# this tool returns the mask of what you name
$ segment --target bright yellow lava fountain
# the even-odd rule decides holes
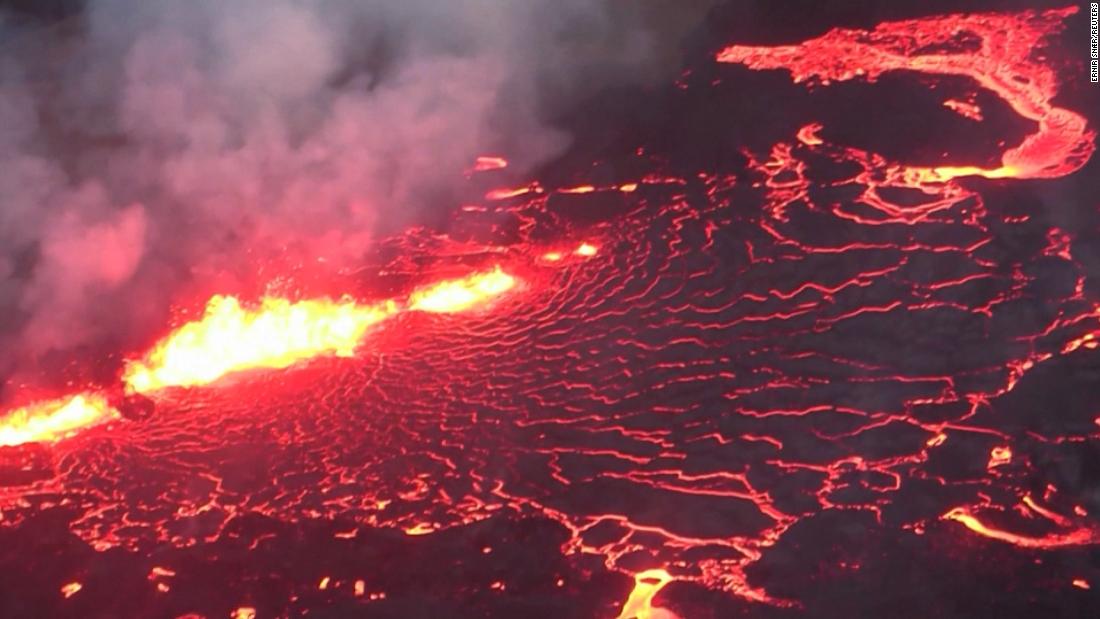
[[[284,298],[266,297],[255,307],[247,307],[233,296],[214,296],[207,304],[203,318],[182,325],[153,346],[146,355],[126,362],[122,379],[127,392],[146,394],[168,387],[205,385],[233,372],[254,369],[279,369],[321,355],[351,356],[370,328],[402,311],[453,313],[478,307],[514,288],[516,279],[497,267],[492,271],[477,273],[460,279],[444,281],[415,291],[404,304],[391,300],[365,306],[348,297],[337,300],[325,298],[293,302]],[[116,418],[120,415],[103,394],[90,392],[32,404],[15,410],[0,418],[0,447],[30,442],[59,440],[83,428]]]

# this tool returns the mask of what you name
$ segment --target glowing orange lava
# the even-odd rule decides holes
[[[1043,536],[1031,536],[1014,533],[985,524],[964,507],[957,507],[942,515],[942,519],[958,521],[972,531],[982,536],[1026,548],[1049,548],[1097,543],[1098,535],[1089,528],[1078,528],[1062,533],[1054,533]]]
[[[731,45],[717,59],[755,69],[788,69],[795,82],[871,80],[891,71],[964,77],[1001,99],[1035,128],[1019,145],[1005,144],[992,164],[916,166],[828,142],[820,122],[804,123],[791,144],[775,144],[768,158],[750,153],[745,179],[719,168],[682,179],[652,172],[634,182],[544,188],[537,182],[491,190],[484,198],[530,204],[459,207],[480,223],[508,213],[522,222],[562,221],[549,199],[574,194],[645,206],[621,223],[615,218],[590,243],[578,238],[545,246],[540,227],[520,237],[544,269],[588,264],[569,276],[567,293],[482,337],[472,355],[448,331],[465,326],[467,316],[423,317],[424,342],[402,343],[401,356],[425,363],[393,363],[370,380],[380,391],[318,392],[333,415],[365,400],[396,416],[423,411],[427,432],[360,448],[363,454],[396,452],[401,458],[376,465],[358,460],[360,437],[343,429],[278,434],[247,449],[223,449],[251,461],[260,446],[292,447],[290,465],[246,485],[211,466],[202,490],[129,493],[156,497],[155,509],[99,510],[70,527],[99,551],[118,543],[148,511],[165,538],[200,539],[195,516],[229,519],[247,510],[297,523],[305,516],[341,523],[332,537],[347,541],[372,526],[419,538],[504,513],[554,520],[568,536],[561,550],[601,556],[607,569],[634,581],[617,619],[679,619],[657,599],[666,586],[709,587],[776,610],[801,606],[795,586],[766,591],[752,565],[785,579],[775,565],[802,563],[818,574],[812,588],[835,577],[815,559],[787,562],[834,521],[814,518],[850,513],[875,520],[882,531],[931,535],[929,514],[941,514],[936,530],[972,543],[971,551],[1004,544],[1003,554],[1100,543],[1100,528],[1082,507],[1050,499],[1055,487],[1034,495],[1006,490],[1035,473],[1041,446],[1093,440],[1095,427],[1077,436],[1017,436],[1014,404],[997,402],[1030,368],[1058,353],[1100,347],[1100,329],[1062,344],[1062,332],[1100,311],[1077,315],[1068,310],[1042,331],[1022,330],[1027,357],[976,357],[974,367],[907,362],[909,350],[863,345],[863,319],[884,334],[921,329],[921,313],[952,312],[991,319],[982,331],[994,343],[1017,310],[995,310],[1030,297],[1026,262],[1004,275],[995,216],[983,209],[979,195],[958,177],[1047,178],[1074,173],[1092,156],[1094,134],[1082,116],[1057,106],[1057,75],[1032,51],[1076,9],[1008,15],[954,15],[885,23],[868,30],[834,30],[812,41],[776,47]],[[206,384],[235,371],[284,368],[320,355],[352,356],[373,327],[404,312],[455,314],[487,307],[516,287],[532,287],[498,266],[451,280],[426,282],[408,295],[369,305],[348,298],[297,301],[269,297],[252,306],[233,297],[211,298],[204,316],[180,327],[125,366],[124,381],[132,393]],[[0,419],[0,445],[55,440],[119,414],[105,397],[84,394],[26,407]],[[745,184],[767,197],[758,230],[729,231],[744,220],[729,208]],[[347,592],[349,574],[310,572],[306,584],[326,603]],[[1065,236],[1052,230],[1050,253],[1079,273],[1073,309],[1090,300]],[[895,564],[830,550],[846,578]],[[361,602],[384,600],[387,580],[364,576],[350,591]],[[973,94],[942,105],[975,123],[987,122]],[[523,588],[494,576],[461,586],[523,595]],[[817,188],[835,166],[842,168],[843,199]],[[473,247],[416,234],[404,248]],[[1091,574],[1057,573],[1056,585],[1089,590]],[[834,390],[844,376],[866,390],[838,405]],[[971,455],[977,475],[947,475],[958,454]],[[467,173],[504,168],[507,160],[483,155]],[[925,195],[894,204],[885,188],[913,188]],[[148,577],[162,593],[174,571],[154,566]],[[471,422],[430,416],[451,408],[469,408]],[[253,420],[243,414],[229,433],[229,437],[251,435]],[[991,291],[974,304],[961,288],[973,283]],[[964,220],[921,218],[957,206]],[[500,555],[493,547],[479,542],[460,552]],[[197,476],[188,459],[169,481]],[[732,288],[731,251],[745,258]],[[240,605],[229,616],[254,619],[256,608]],[[896,515],[920,499],[914,522]],[[899,400],[864,397],[881,389],[899,394]],[[582,564],[573,593],[594,573]],[[396,273],[428,256],[399,261]],[[835,324],[844,336],[821,338]],[[297,461],[312,466],[298,476]]]
[[[678,619],[677,615],[665,609],[652,606],[653,599],[664,586],[673,580],[672,576],[664,569],[651,569],[635,574],[635,586],[623,607],[618,619]]]
[[[508,162],[505,158],[494,156],[480,156],[476,159],[473,171],[477,172],[501,169],[507,167]]]
[[[30,442],[51,442],[59,440],[81,429],[117,418],[118,414],[102,396],[94,394],[80,394],[54,400],[32,404],[12,411],[0,419],[0,446],[12,446]]]
[[[596,187],[592,185],[583,185],[575,187],[563,188],[559,189],[558,191],[565,194],[584,194],[591,193],[596,191]]]
[[[1006,446],[999,446],[992,449],[987,468],[991,469],[1000,466],[1010,463],[1012,459],[1012,451],[1010,447]]]
[[[513,188],[501,188],[489,191],[485,197],[490,200],[501,200],[525,195],[531,193],[541,193],[542,190],[537,183],[528,186]]]
[[[575,250],[575,254],[586,257],[590,257],[596,255],[598,249],[594,245],[587,243],[583,243]]]
[[[946,107],[954,111],[960,115],[975,121],[982,121],[984,118],[981,109],[978,105],[971,103],[952,99],[948,99],[942,104]]]
[[[208,302],[203,319],[183,325],[159,343],[141,360],[127,363],[123,379],[131,391],[143,393],[170,386],[191,386],[209,383],[231,372],[259,368],[284,368],[304,359],[326,354],[350,356],[368,328],[395,313],[398,307],[392,302],[373,305],[361,305],[347,297],[336,302],[330,299],[307,300],[294,303],[280,298],[264,298],[256,309],[243,307],[238,299],[230,296],[216,296]]]
[[[816,134],[824,127],[817,123],[811,123],[801,128],[797,134],[797,139],[801,142],[809,146],[816,146],[821,145],[825,142]]]
[[[370,327],[399,312],[401,307],[393,301],[369,305],[360,304],[349,298],[339,300],[321,299],[292,302],[286,299],[267,297],[255,308],[246,308],[233,296],[217,296],[211,299],[201,320],[185,324],[156,345],[143,359],[127,363],[123,379],[130,391],[145,393],[169,386],[192,386],[210,383],[232,372],[260,368],[275,369],[288,367],[299,361],[322,355],[350,356]],[[407,304],[408,309],[440,313],[462,311],[504,293],[514,286],[516,280],[498,267],[494,270],[436,284],[413,293]]]
[[[475,274],[461,279],[445,281],[413,293],[408,300],[408,309],[427,312],[442,313],[462,311],[495,297],[513,288],[516,282],[515,278],[501,270],[498,265],[493,271]]]
[[[122,379],[128,392],[147,394],[166,387],[206,385],[230,373],[247,370],[286,368],[298,362],[324,355],[351,356],[369,328],[405,309],[439,313],[460,312],[489,301],[515,287],[516,279],[497,266],[494,270],[443,282],[415,291],[404,306],[393,300],[367,305],[346,297],[339,300],[324,298],[293,302],[285,298],[265,297],[256,307],[246,307],[233,296],[216,296],[208,301],[203,318],[183,325],[161,340],[143,357],[126,362]],[[0,417],[0,446],[12,446],[32,442],[53,442],[69,436],[77,431],[119,417],[119,413],[101,393],[84,393],[25,406]]]
[[[1063,19],[1077,12],[1077,6],[1042,12],[1030,11],[1012,15],[996,14],[950,15],[883,23],[871,30],[833,29],[820,37],[795,45],[768,47],[731,45],[716,55],[719,62],[742,64],[754,70],[787,69],[797,84],[816,77],[822,84],[857,79],[873,81],[885,72],[906,70],[930,74],[968,76],[1009,104],[1021,116],[1038,124],[1037,131],[1003,153],[1001,166],[992,169],[975,166],[896,166],[891,170],[886,184],[914,187],[927,183],[943,183],[962,176],[983,176],[989,178],[1049,178],[1063,176],[1082,168],[1095,149],[1093,133],[1082,115],[1052,104],[1058,88],[1057,73],[1037,59],[1034,50],[1045,37],[1061,29]],[[973,53],[919,53],[923,49],[951,44],[951,37],[961,32],[972,33],[981,39],[981,48]],[[980,113],[975,106],[963,107],[956,102],[950,107],[977,120]]]

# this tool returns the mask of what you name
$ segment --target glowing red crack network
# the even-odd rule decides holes
[[[1040,14],[947,16],[883,24],[871,31],[838,30],[799,45],[775,47],[729,46],[717,57],[720,62],[740,62],[753,69],[788,68],[797,82],[817,77],[824,82],[862,77],[872,81],[886,71],[907,70],[928,74],[966,75],[1006,100],[1018,114],[1037,123],[1039,130],[1002,155],[1002,166],[991,169],[968,166],[919,167],[890,162],[877,154],[827,143],[820,136],[821,124],[808,124],[797,133],[798,142],[811,149],[820,149],[836,161],[856,163],[859,170],[849,182],[865,188],[857,202],[886,215],[878,220],[850,211],[842,203],[828,207],[836,217],[869,226],[887,222],[917,224],[970,198],[981,197],[953,181],[959,177],[1044,178],[1068,175],[1082,167],[1094,151],[1094,136],[1081,115],[1050,104],[1057,92],[1057,78],[1050,68],[1033,59],[1032,48],[1057,29],[1074,8]],[[573,531],[570,549],[607,556],[607,567],[620,570],[619,557],[642,548],[634,538],[657,534],[670,547],[725,546],[742,553],[743,559],[697,562],[694,576],[658,568],[634,572],[635,584],[620,617],[653,617],[661,610],[651,606],[655,594],[670,581],[680,578],[719,587],[751,600],[779,606],[791,605],[747,584],[742,569],[762,556],[763,548],[774,543],[798,518],[776,510],[767,494],[753,490],[744,479],[739,490],[687,486],[676,470],[661,473],[604,473],[604,478],[625,478],[669,492],[746,498],[775,523],[754,537],[689,538],[666,529],[638,524],[624,514],[594,514],[585,520],[515,496],[509,497],[563,523]],[[881,476],[880,491],[898,490],[902,480],[895,467],[924,461],[929,455],[925,452],[875,462],[853,457],[822,465],[773,460],[767,463],[781,469],[813,471],[827,476],[815,497],[823,509],[866,509],[882,519],[878,505],[848,505],[834,501],[830,494],[845,487],[851,470]],[[806,164],[790,144],[776,144],[767,161],[750,156],[750,167],[762,174],[767,193],[767,208],[774,220],[786,223],[791,205],[812,204]],[[984,536],[1035,549],[1096,542],[1094,532],[1056,519],[1059,530],[1046,536],[1032,537],[992,527],[965,507],[954,508],[943,517]],[[864,286],[898,267],[867,270],[854,279],[831,286],[811,282],[791,291],[770,291],[775,298],[790,300],[812,289],[830,300],[847,288]],[[878,246],[856,242],[834,248],[812,247],[785,236],[778,227],[762,225],[780,243],[793,245],[805,253],[836,253]],[[923,203],[900,205],[882,196],[883,187],[914,188],[929,197]],[[587,530],[612,523],[622,531],[622,538],[596,546],[584,542]],[[986,431],[979,428],[943,424],[922,426],[934,435],[926,444],[932,450],[947,441],[945,430]],[[488,199],[504,199],[545,192],[537,183],[489,193]],[[982,122],[981,108],[969,101],[947,100],[945,106],[974,121]],[[951,51],[950,43],[962,32],[972,32],[982,40],[981,49]],[[822,322],[829,325],[867,312],[889,312],[905,306],[896,301],[883,307],[863,307]],[[990,455],[989,470],[1012,463],[1012,448],[1000,445]],[[748,416],[809,415],[816,409],[741,413]],[[557,193],[578,194],[617,189],[580,184]],[[888,418],[861,426],[853,435],[896,421]],[[812,305],[792,313],[759,317],[785,320],[809,311]],[[1054,513],[1025,500],[1031,511],[1053,520]],[[644,179],[683,185],[682,178]],[[549,252],[543,260],[560,260],[561,252]],[[966,280],[936,283],[944,287],[964,284]],[[978,246],[958,248],[969,255]],[[622,453],[605,455],[635,461]],[[553,478],[570,483],[558,470]],[[973,309],[989,315],[989,307]],[[643,457],[634,464],[650,462]]]
[[[799,130],[796,143],[775,145],[768,158],[753,158],[749,166],[766,190],[769,220],[760,225],[782,250],[801,257],[875,249],[902,253],[918,250],[958,252],[981,264],[977,251],[989,238],[952,245],[859,240],[828,247],[800,241],[781,225],[798,209],[819,209],[811,201],[805,149],[825,154],[838,163],[856,163],[859,170],[850,181],[867,189],[857,201],[888,215],[877,220],[837,203],[819,210],[868,227],[886,222],[917,224],[975,194],[953,182],[960,176],[1039,178],[1068,174],[1081,167],[1095,149],[1082,117],[1050,104],[1058,85],[1052,71],[1030,55],[1031,47],[1059,27],[1058,22],[1075,9],[1040,13],[936,17],[883,24],[871,31],[838,30],[799,45],[776,47],[730,46],[718,58],[724,62],[740,62],[753,69],[788,68],[796,81],[866,79],[894,70],[969,76],[1007,101],[1021,116],[1037,121],[1039,131],[1003,154],[1001,167],[991,169],[963,166],[924,168],[891,163],[874,153],[826,144],[816,123]],[[749,600],[780,606],[794,605],[747,584],[745,568],[762,557],[804,513],[782,511],[763,482],[755,487],[743,471],[688,472],[686,452],[664,427],[640,429],[612,420],[600,428],[655,450],[656,455],[605,446],[533,449],[548,460],[549,476],[562,486],[577,485],[560,456],[610,459],[622,469],[598,471],[599,479],[627,482],[684,499],[715,497],[752,506],[766,524],[749,532],[696,533],[640,519],[626,507],[622,512],[559,508],[508,483],[471,472],[480,495],[434,497],[428,473],[394,496],[405,501],[433,500],[433,508],[457,513],[456,522],[470,523],[506,505],[531,510],[560,523],[572,533],[562,551],[603,555],[607,568],[634,576],[634,587],[622,607],[619,619],[654,619],[673,616],[653,602],[666,584],[680,578],[725,590]],[[1006,433],[966,421],[990,399],[1011,390],[1021,375],[1052,352],[1011,360],[1007,385],[985,391],[959,393],[953,376],[890,375],[887,379],[904,384],[926,383],[940,394],[909,398],[907,405],[961,401],[970,408],[949,421],[925,422],[903,413],[887,414],[829,405],[737,405],[738,420],[785,422],[794,418],[838,413],[858,422],[851,432],[814,438],[838,441],[896,424],[927,432],[914,452],[877,458],[850,455],[823,462],[801,462],[798,446],[759,431],[731,434],[710,427],[689,440],[764,449],[769,455],[753,462],[784,472],[811,473],[822,481],[806,493],[820,510],[863,509],[882,521],[883,495],[901,488],[905,471],[926,461],[932,451],[957,440],[955,431],[986,435],[992,440],[984,483],[1026,465],[1026,450],[1014,454]],[[784,302],[779,309],[764,308],[722,323],[699,320],[700,335],[656,342],[617,340],[621,349],[636,347],[651,352],[686,345],[712,348],[711,335],[719,342],[724,329],[739,323],[781,322],[807,316],[846,293],[868,287],[899,269],[898,264],[860,266],[855,275],[834,281],[813,281],[747,290],[733,303],[758,304]],[[952,508],[940,517],[986,538],[1034,549],[1098,542],[1096,533],[1077,518],[1062,516],[1025,495],[1017,509],[1049,520],[1055,532],[1040,536],[1016,533],[989,518],[997,508],[991,502]],[[654,173],[632,182],[544,189],[538,182],[488,192],[486,200],[545,200],[550,193],[576,197],[599,192],[633,193],[642,185],[666,185],[679,190],[693,181]],[[697,222],[703,252],[713,243],[718,224],[679,204],[653,209],[671,217],[672,253],[698,250],[679,237],[682,228]],[[925,309],[950,303],[930,294],[917,305],[895,299],[859,305],[819,317],[813,327],[823,329],[862,314]],[[446,283],[420,290],[405,306],[432,312],[468,307],[470,288]],[[417,512],[397,519],[369,515],[369,523],[398,527],[410,535],[429,535],[452,525],[445,519]],[[542,393],[530,393],[535,409],[569,408],[586,416],[517,421],[519,427],[540,423],[576,426],[607,419],[568,400],[544,403]],[[561,264],[604,251],[586,242],[578,246],[548,247],[536,260]],[[916,188],[930,198],[918,207],[892,204],[876,192],[884,186]],[[728,400],[751,396],[765,389],[801,385],[798,377],[776,376],[764,384],[731,388]],[[626,297],[601,289],[600,296],[630,306],[661,284],[659,275],[634,281],[641,284]],[[609,388],[563,382],[562,389],[583,392],[600,404],[621,403]],[[989,276],[983,270],[926,286],[934,293]],[[663,293],[662,314],[687,314],[688,300],[681,305],[676,291]],[[749,262],[756,264],[776,260],[755,240],[745,242]],[[980,123],[982,111],[970,102],[950,100],[945,106]],[[964,31],[981,39],[981,49],[952,51],[952,41]],[[846,501],[836,495],[861,484],[876,495],[868,501]],[[734,183],[731,177],[701,175],[709,196]],[[685,561],[676,554],[720,547],[723,557]],[[1050,253],[1071,261],[1069,241],[1052,234]],[[1063,353],[1099,345],[1091,333],[1066,343]],[[950,306],[988,316],[1001,297],[982,307]],[[871,373],[884,369],[855,361],[832,359]],[[731,374],[682,376],[682,380],[726,380]],[[433,452],[425,456],[455,471],[455,461]],[[713,315],[733,313],[717,304],[695,310]],[[1096,316],[1063,317],[1048,330]],[[501,162],[483,158],[474,170],[497,169]],[[651,552],[649,569],[638,568],[637,554]],[[687,411],[671,404],[656,411],[671,416]],[[371,496],[368,502],[382,511],[391,501]],[[325,348],[331,354],[344,354],[353,344]],[[364,581],[356,581],[355,596],[366,593]],[[488,281],[487,290],[511,287]],[[695,361],[678,363],[692,373]],[[924,522],[905,526],[923,532]],[[669,385],[648,384],[654,391]]]
[[[1077,6],[1056,10],[1010,14],[950,15],[884,23],[871,30],[834,29],[819,38],[793,45],[771,47],[731,45],[717,55],[718,62],[742,64],[754,70],[788,69],[797,84],[815,77],[825,83],[861,78],[872,81],[885,72],[905,70],[931,74],[967,76],[1002,98],[1021,116],[1038,123],[1038,130],[1025,138],[1021,144],[1004,152],[1000,168],[986,169],[974,166],[923,167],[898,165],[891,167],[887,184],[912,187],[974,175],[990,178],[1047,178],[1063,176],[1081,168],[1095,151],[1094,136],[1083,116],[1050,103],[1058,92],[1058,78],[1050,67],[1036,60],[1033,51],[1045,38],[1061,29],[1063,19],[1077,12]],[[976,51],[951,48],[962,32],[978,36],[982,46]],[[974,118],[981,118],[976,108],[951,101],[950,106]]]
[[[1095,150],[1095,135],[1082,115],[1051,104],[1059,88],[1056,74],[1032,53],[1042,40],[1060,29],[1062,21],[1078,9],[1071,7],[1062,10],[1014,14],[950,15],[881,24],[871,31],[835,29],[819,38],[796,45],[774,47],[731,45],[717,55],[718,62],[739,63],[755,70],[788,69],[796,83],[815,78],[824,83],[862,78],[872,82],[884,72],[905,70],[931,74],[967,76],[1002,98],[1022,117],[1037,122],[1037,131],[1003,153],[1000,167],[989,169],[968,165],[925,167],[889,162],[877,154],[828,144],[819,135],[821,124],[808,124],[797,133],[798,142],[811,149],[821,148],[837,161],[855,162],[861,170],[850,181],[866,188],[856,202],[871,207],[887,216],[878,220],[847,211],[841,204],[829,207],[836,216],[869,226],[887,222],[915,224],[966,199],[979,196],[953,181],[969,175],[990,178],[1050,178],[1068,175],[1083,167]],[[798,203],[811,204],[805,163],[795,155],[792,144],[776,144],[768,161],[750,156],[750,167],[763,175],[768,207],[773,220],[787,222],[787,208]],[[963,506],[948,511],[942,519],[959,522],[975,533],[1022,547],[1039,548],[1098,543],[1096,531],[1075,524],[1025,497],[1023,503],[1029,510],[1058,524],[1059,531],[1042,536],[1029,536],[994,527]],[[884,474],[897,489],[901,479],[891,468],[901,462],[920,462],[927,454],[919,454],[871,464],[859,457],[821,466],[770,461],[778,467],[819,471],[829,475],[817,497],[823,508],[840,508],[828,498],[849,467]],[[736,564],[709,567],[699,564],[705,582],[720,583],[743,597],[777,605],[787,604],[747,585]],[[643,580],[652,571],[636,573],[636,584],[624,610],[651,598],[663,585],[677,577]],[[866,272],[862,278],[831,287],[811,283],[789,293],[771,291],[777,297],[789,300],[810,287],[829,298],[845,287],[863,285],[886,272]],[[922,204],[900,206],[881,196],[880,187],[913,188],[930,197]],[[780,242],[794,244],[804,252],[839,252],[863,247],[858,243],[836,248],[814,248],[794,241],[766,223],[763,227]],[[944,106],[978,123],[984,120],[981,109],[970,101],[946,100]],[[766,545],[778,538],[794,519],[774,510],[775,527],[761,534]],[[1012,462],[1011,447],[999,446],[990,454],[989,470]],[[974,34],[982,42],[979,49],[971,51],[952,44],[963,33]],[[926,445],[935,449],[947,439],[943,426],[928,426],[935,434]],[[838,321],[868,311],[891,311],[901,305],[896,303],[882,308],[864,307],[832,321]],[[761,556],[754,544],[737,543],[750,562]],[[813,410],[769,412],[759,415],[807,415]],[[1087,336],[1068,345],[1066,349],[1095,344]],[[664,536],[691,546],[693,542],[662,530]],[[769,506],[766,496],[751,499],[762,509]],[[623,520],[628,532],[647,530]],[[674,485],[662,481],[658,487],[676,490]],[[607,547],[587,550],[609,555]],[[576,538],[581,539],[582,529],[573,531]],[[867,506],[878,517],[878,507]],[[875,427],[868,424],[855,433]],[[1014,378],[1004,390],[1011,390]]]

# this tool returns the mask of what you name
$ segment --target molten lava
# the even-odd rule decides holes
[[[635,586],[623,607],[618,619],[678,619],[677,615],[662,608],[653,606],[653,599],[664,586],[674,579],[665,569],[652,569],[635,574]]]
[[[264,297],[256,307],[246,307],[234,296],[215,296],[208,301],[202,319],[184,324],[153,346],[146,355],[126,363],[122,379],[128,393],[147,394],[168,387],[189,387],[209,384],[231,373],[256,369],[281,369],[324,354],[349,358],[371,327],[404,310],[443,313],[460,312],[482,304],[514,288],[517,280],[497,266],[494,270],[442,282],[415,291],[404,306],[393,300],[366,305],[347,297],[336,300],[324,298],[293,302],[285,298]],[[102,394],[90,392],[21,407],[0,419],[0,446],[12,446],[30,442],[52,442],[99,423],[119,417],[119,413]]]
[[[582,243],[575,251],[575,253],[580,256],[587,257],[595,256],[598,250],[594,245],[587,243]]]
[[[209,383],[231,372],[261,368],[285,368],[301,360],[325,354],[350,356],[368,328],[397,312],[397,305],[393,301],[375,305],[361,305],[348,298],[335,301],[328,299],[309,300],[293,303],[285,299],[267,297],[254,309],[245,308],[234,296],[215,296],[208,302],[203,319],[186,324],[161,341],[142,360],[130,362],[124,372],[124,381],[130,390],[144,393],[171,386],[191,386]]]
[[[490,303],[522,283],[501,268],[424,286],[384,304],[324,301],[326,310],[294,322],[291,301],[277,300],[279,319],[232,299],[207,312],[235,325],[220,336],[200,337],[210,317],[182,327],[126,367],[131,391],[204,382],[243,368],[280,368],[317,355],[351,355],[377,322],[405,312],[474,313],[414,321],[416,332],[386,351],[385,363],[366,357],[314,372],[290,394],[228,388],[191,393],[184,407],[164,396],[161,413],[101,450],[74,446],[41,476],[0,488],[0,529],[7,541],[63,535],[113,555],[151,592],[127,598],[173,610],[194,604],[194,574],[223,574],[241,592],[204,607],[204,616],[250,615],[299,614],[323,604],[394,604],[378,612],[417,614],[419,598],[473,601],[472,616],[512,616],[530,600],[559,596],[563,615],[647,619],[687,616],[879,616],[904,603],[903,615],[934,616],[960,596],[983,616],[1087,616],[1099,588],[1091,560],[1100,539],[1089,478],[1076,467],[1100,440],[1100,419],[1088,394],[1100,340],[1098,301],[1087,239],[1029,211],[1048,178],[1076,173],[1093,152],[1094,131],[1058,92],[1058,74],[1036,47],[1071,14],[1065,11],[936,16],[840,30],[792,46],[732,45],[717,60],[757,70],[785,69],[798,81],[873,81],[887,72],[913,72],[968,123],[989,125],[995,160],[918,166],[835,141],[811,109],[767,149],[745,148],[745,167],[700,156],[702,167],[677,177],[684,165],[647,143],[614,176],[578,173],[565,188],[526,178],[461,208],[462,223],[515,221],[516,242],[554,286],[527,285],[521,311]],[[683,108],[745,95],[721,79],[744,71],[715,63],[683,78]],[[454,241],[410,231],[392,272],[441,257],[421,254]],[[1000,113],[970,88],[1000,97],[1031,129],[1013,144],[998,139]],[[7,441],[54,440],[84,426],[42,422]],[[88,395],[32,407],[38,418],[93,402]],[[616,572],[623,597],[609,602],[603,571]],[[1094,204],[1071,205],[1066,212],[1093,223]],[[18,546],[2,564],[17,572],[28,556]],[[1064,485],[1062,493],[1031,494],[1041,479]],[[584,225],[594,244],[560,239]],[[49,592],[85,574],[52,574]],[[104,595],[89,578],[77,602]],[[96,561],[76,542],[71,565]],[[912,595],[912,582],[929,582],[928,596]],[[961,181],[966,174],[998,178],[996,183]],[[973,571],[980,586],[955,587]],[[476,166],[487,171],[502,163],[484,157]],[[273,572],[286,588],[272,592]]]
[[[252,369],[280,369],[319,355],[351,356],[369,328],[401,311],[401,306],[393,300],[371,305],[360,304],[348,297],[336,301],[329,299],[306,300],[293,303],[286,299],[267,297],[254,309],[245,308],[235,297],[216,296],[209,301],[202,320],[184,325],[156,345],[143,359],[127,364],[123,379],[130,391],[145,393],[166,387],[208,384],[229,373]],[[516,280],[498,267],[494,270],[436,284],[413,293],[408,300],[407,309],[440,313],[463,311],[506,292],[514,286]]]
[[[505,158],[493,156],[479,156],[476,159],[473,171],[478,172],[507,168],[508,162]]]
[[[475,274],[461,279],[447,281],[416,291],[409,297],[408,306],[410,310],[438,313],[446,313],[462,311],[493,298],[511,289],[515,284],[515,278],[501,270],[498,265],[493,271]]]
[[[0,446],[12,446],[30,442],[52,442],[64,438],[81,429],[117,418],[117,412],[110,406],[105,398],[96,394],[79,394],[50,401],[36,403],[15,410],[0,419]]]
[[[719,62],[742,64],[754,70],[787,69],[796,83],[816,78],[824,84],[855,79],[874,81],[885,72],[906,70],[932,74],[966,76],[1002,98],[1021,116],[1037,123],[1037,131],[1003,153],[1001,166],[990,169],[968,165],[925,167],[899,165],[888,171],[887,184],[916,188],[927,184],[947,182],[962,176],[983,176],[987,178],[1054,178],[1077,171],[1086,163],[1095,149],[1094,134],[1083,115],[1052,104],[1059,84],[1055,72],[1036,58],[1033,50],[1043,38],[1060,29],[1063,21],[1079,9],[1072,7],[1042,12],[1027,11],[1017,14],[953,15],[884,23],[871,30],[833,29],[821,37],[795,45],[771,47],[731,45],[716,55]],[[950,48],[954,37],[964,31],[980,37],[981,47],[973,52],[927,53],[923,51],[937,46]],[[976,120],[981,118],[979,108],[948,101],[947,105]]]
[[[974,515],[966,507],[958,507],[944,514],[942,519],[957,521],[973,532],[988,538],[1026,548],[1045,549],[1076,545],[1095,544],[1098,539],[1097,533],[1088,527],[1077,527],[1061,532],[1051,533],[1044,536],[1032,536],[1010,532],[987,524]]]

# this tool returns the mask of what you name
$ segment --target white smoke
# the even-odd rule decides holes
[[[421,210],[454,208],[453,192],[462,172],[478,154],[503,153],[519,174],[562,152],[570,137],[545,122],[552,108],[624,81],[652,78],[659,19],[611,0],[186,0],[93,0],[62,24],[15,25],[0,18],[0,218],[0,348],[0,376],[43,357],[87,347],[127,349],[163,327],[168,306],[192,291],[258,279],[262,264],[322,260],[333,268],[354,263],[369,245],[380,223],[392,228],[414,220]],[[689,2],[695,13],[707,3]]]

